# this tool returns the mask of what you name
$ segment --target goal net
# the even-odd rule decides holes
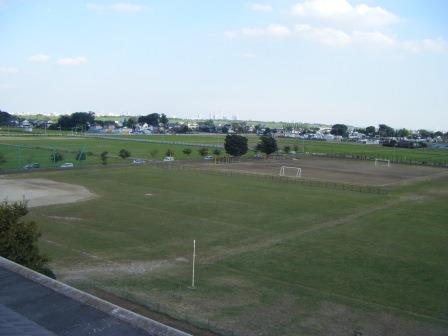
[[[382,159],[375,159],[375,166],[385,166],[390,167],[390,160]]]
[[[302,169],[297,167],[292,167],[282,166],[280,169],[279,176],[298,177],[300,178],[302,175]]]

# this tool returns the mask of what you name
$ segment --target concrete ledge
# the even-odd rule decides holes
[[[32,281],[48,288],[73,300],[91,307],[121,321],[125,322],[131,325],[147,331],[150,335],[161,336],[193,336],[153,320],[130,311],[94,296],[76,289],[61,282],[50,278],[0,256],[0,267],[20,275]]]

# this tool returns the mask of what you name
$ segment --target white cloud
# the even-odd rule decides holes
[[[254,3],[250,3],[249,5],[249,9],[253,11],[260,12],[271,12],[273,9],[271,5],[266,4]]]
[[[223,34],[228,38],[247,37],[257,38],[255,37],[261,38],[265,37],[276,38],[284,38],[290,36],[291,32],[289,28],[283,25],[277,24],[271,24],[267,26],[259,28],[244,28],[238,31],[228,31]]]
[[[59,65],[70,66],[76,66],[80,65],[85,64],[87,63],[87,59],[84,57],[78,56],[80,57],[66,58],[62,58],[57,61],[57,62]]]
[[[436,39],[426,39],[419,41],[406,41],[401,43],[402,48],[408,51],[417,53],[422,52],[444,53],[448,53],[448,41],[441,38]]]
[[[313,27],[309,25],[304,24],[300,24],[295,27],[295,35],[299,37],[304,39],[316,41],[323,44],[331,46],[341,47],[350,44],[352,41],[352,37],[343,31],[331,28],[319,28]]]
[[[51,57],[49,55],[43,54],[37,54],[30,56],[28,59],[29,62],[34,63],[45,63],[49,61]]]
[[[392,37],[385,34],[381,32],[373,32],[357,31],[352,32],[352,39],[354,43],[362,44],[372,46],[394,47],[397,45],[397,41]]]
[[[115,3],[108,5],[89,3],[86,5],[87,9],[98,12],[119,12],[132,13],[139,12],[145,9],[145,6],[131,3],[127,3],[121,2],[123,3]]]
[[[0,67],[0,74],[11,75],[16,74],[18,73],[18,69],[14,67]]]
[[[294,15],[299,17],[345,25],[354,28],[377,28],[386,26],[398,22],[399,20],[398,16],[378,6],[374,7],[363,4],[351,5],[348,0],[305,0],[293,6],[291,12]]]

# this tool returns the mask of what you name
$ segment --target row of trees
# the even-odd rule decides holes
[[[153,113],[145,116],[141,116],[137,118],[138,123],[142,124],[146,123],[150,126],[159,127],[159,126],[166,127],[169,121],[166,115],[164,114]],[[133,118],[129,118],[126,122],[128,123],[127,127],[130,127],[133,123],[135,127],[135,119]]]
[[[418,130],[418,134],[415,134],[409,130],[404,128],[399,129],[395,129],[389,126],[381,123],[377,129],[375,126],[371,126],[364,128],[355,128],[354,131],[364,134],[371,137],[378,136],[385,138],[388,137],[397,137],[401,138],[410,137],[415,137],[419,136],[423,138],[433,138],[437,137],[448,138],[448,133],[444,133],[439,131],[433,132],[426,130],[422,129]],[[347,137],[348,135],[348,126],[343,124],[334,124],[331,130],[331,134],[338,136]]]
[[[63,115],[59,117],[57,123],[50,126],[50,129],[72,130],[74,129],[87,131],[92,125],[97,124],[102,126],[106,126],[110,124],[116,124],[112,121],[95,120],[95,112],[76,112],[69,115]],[[129,117],[124,121],[123,126],[130,128],[134,128],[138,123],[142,124],[146,123],[150,126],[160,127],[161,126],[166,127],[169,120],[165,114],[152,113],[145,116],[135,117]],[[8,121],[7,116],[3,116],[0,112],[0,122],[4,119]]]
[[[95,113],[91,112],[76,112],[69,115],[63,115],[59,117],[57,122],[49,127],[51,129],[72,130],[76,129],[85,131],[89,129],[91,125],[93,125],[95,121]]]

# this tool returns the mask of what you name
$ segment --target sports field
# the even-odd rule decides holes
[[[87,159],[78,164],[83,165],[97,165],[101,163],[100,154],[104,151],[108,151],[109,163],[129,163],[130,161],[119,158],[118,153],[122,148],[131,151],[131,157],[149,160],[162,160],[168,150],[172,151],[176,160],[197,159],[201,158],[198,149],[209,146],[210,155],[217,146],[223,146],[225,135],[170,135],[148,136],[110,136],[101,138],[65,136],[14,136],[0,136],[0,152],[6,160],[5,164],[0,162],[0,169],[19,169],[30,163],[38,163],[43,167],[53,167],[58,165],[51,161],[51,154],[56,151],[64,155],[63,162],[76,162],[76,154],[80,151],[86,151]],[[392,148],[376,145],[366,145],[351,143],[336,143],[317,141],[304,141],[286,138],[278,138],[279,150],[286,145],[292,147],[297,144],[299,152],[305,152],[309,154],[323,154],[331,156],[350,156],[356,158],[380,158],[409,163],[439,165],[448,166],[448,150],[427,148],[423,149],[414,149]],[[248,134],[249,146],[252,150],[258,141],[258,137]],[[192,149],[191,155],[187,155],[182,152],[187,148]],[[245,157],[252,157],[254,153],[251,149]],[[221,155],[225,154],[221,148]]]
[[[226,172],[238,172],[252,174],[257,174],[274,176],[278,176],[282,167],[288,168],[283,176],[291,177],[295,177],[297,172],[297,168],[301,168],[301,179],[369,186],[388,186],[405,182],[437,176],[446,172],[446,168],[423,166],[417,166],[398,164],[392,164],[380,161],[375,164],[375,161],[339,159],[304,156],[299,156],[295,158],[276,160],[243,160],[240,162],[229,164],[216,164],[213,162],[189,162],[187,166]]]
[[[448,210],[448,174],[423,181],[394,186],[392,191],[385,195],[362,193],[260,179],[256,177],[239,175],[229,176],[206,171],[140,167],[99,168],[17,175],[17,178],[37,177],[83,186],[97,196],[87,201],[34,208],[29,215],[42,226],[41,248],[53,258],[52,266],[61,280],[85,289],[98,288],[171,315],[213,329],[219,328],[226,335],[448,335]],[[193,238],[197,240],[196,289],[191,289],[191,255]]]
[[[114,164],[119,163],[130,163],[130,160],[123,160],[117,155],[121,149],[125,149],[131,152],[131,158],[139,158],[149,160],[162,160],[168,150],[172,151],[176,160],[197,159],[201,157],[198,151],[202,146],[193,146],[174,144],[169,144],[135,141],[131,138],[115,139],[89,138],[79,137],[61,137],[29,136],[13,137],[9,136],[7,137],[0,137],[0,152],[5,158],[7,162],[0,164],[0,168],[9,169],[21,168],[25,165],[31,163],[39,163],[42,168],[57,166],[64,162],[68,162],[77,163],[76,156],[79,151],[84,151],[87,155],[85,161],[78,162],[81,165],[96,165],[101,164],[100,154],[104,151],[108,151],[108,163]],[[60,152],[64,157],[63,161],[56,164],[51,160],[51,154],[55,152]],[[190,148],[192,152],[189,156],[183,153],[185,148]],[[214,150],[210,147],[210,153]]]

